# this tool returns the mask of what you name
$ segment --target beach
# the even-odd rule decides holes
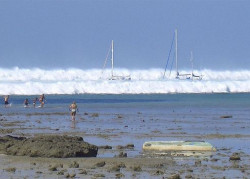
[[[9,178],[135,178],[248,178],[250,174],[250,155],[249,110],[250,102],[248,101],[250,94],[246,93],[224,94],[160,94],[138,95],[47,95],[44,108],[24,108],[22,104],[24,98],[34,98],[34,96],[11,96],[12,107],[6,108],[1,106],[0,127],[0,136],[12,135],[11,136],[32,138],[38,136],[78,136],[88,143],[98,146],[98,152],[96,157],[79,158],[81,157],[66,158],[16,156],[0,154],[0,177]],[[216,152],[168,152],[164,153],[146,152],[142,150],[143,143],[147,141],[205,141],[210,143],[216,148]],[[74,99],[78,105],[79,111],[76,116],[76,122],[71,121],[69,106]]]

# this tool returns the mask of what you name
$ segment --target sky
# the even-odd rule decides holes
[[[194,63],[194,68],[199,69],[230,70],[250,69],[250,1],[246,0],[0,0],[0,68],[10,68],[14,67],[25,68],[40,68],[45,69],[76,68],[85,69],[102,68],[112,40],[114,40],[115,48],[115,68],[140,69],[165,68],[173,36],[174,30],[178,28],[178,57],[180,69],[190,69],[190,51],[193,51]]]

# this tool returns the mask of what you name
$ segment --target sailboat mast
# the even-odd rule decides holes
[[[190,59],[192,67],[192,75],[191,73],[192,77],[192,81],[193,79],[193,75],[194,77],[193,72],[193,54],[191,50],[190,55]]]
[[[112,54],[111,58],[112,70],[112,76],[113,78],[113,73],[114,59],[114,43],[112,39],[112,51],[111,49]]]
[[[176,64],[176,77],[178,77],[178,51],[177,46],[178,48],[177,43],[177,37],[178,39],[177,34],[177,28],[175,31],[175,50]]]

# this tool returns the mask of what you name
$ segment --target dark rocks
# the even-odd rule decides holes
[[[220,159],[214,158],[210,160],[213,162],[216,162]]]
[[[13,129],[0,129],[0,133],[3,134],[8,134],[13,132],[15,130]]]
[[[16,170],[16,168],[14,167],[10,167],[5,169],[4,170],[8,172],[13,172],[13,174]]]
[[[165,173],[163,171],[159,170],[158,170],[153,174],[156,175],[163,175]]]
[[[142,170],[140,166],[135,166],[131,168],[133,169],[132,170],[136,172],[141,172]]]
[[[119,154],[114,156],[116,158],[126,158],[127,157],[127,153],[121,152]]]
[[[128,144],[125,146],[118,145],[116,148],[119,150],[124,149],[134,149],[134,144]]]
[[[102,167],[106,165],[106,162],[104,161],[100,162],[99,162],[94,165],[97,167]]]
[[[79,172],[79,174],[87,175],[87,171],[84,169],[80,169]]]
[[[49,166],[49,171],[57,171],[57,167],[55,166],[51,166],[50,168]]]
[[[112,172],[120,172],[120,168],[122,168],[118,165],[116,165],[112,167],[107,171]]]
[[[46,136],[40,136],[31,138],[19,137],[8,136],[0,137],[0,153],[10,155],[22,156],[39,157],[49,157],[58,158],[81,157],[96,157],[98,149],[97,146],[84,142],[82,137],[63,136],[51,135]]]
[[[195,166],[200,166],[201,164],[201,160],[196,160],[195,162]]]
[[[98,146],[98,149],[112,149],[112,146],[106,145],[104,146]]]
[[[57,175],[64,175],[64,170],[62,170],[58,172]]]
[[[103,174],[94,174],[94,177],[98,178],[101,177],[99,178],[104,178],[106,176]]]
[[[220,118],[232,118],[234,116],[230,115],[222,115],[224,116],[220,116]]]
[[[117,173],[115,176],[117,177],[115,178],[121,178],[125,177],[125,175],[121,173]]]
[[[169,177],[167,178],[170,179],[181,179],[180,175],[178,174],[174,174]]]
[[[230,156],[229,160],[234,160],[232,161],[240,160],[240,156],[239,153],[234,153]]]
[[[79,168],[79,162],[78,164],[75,160],[73,163],[69,165],[69,168]]]
[[[90,116],[93,117],[99,117],[99,114],[98,113],[94,113]]]
[[[190,175],[186,175],[185,178],[188,179],[193,179],[193,176],[189,174]]]

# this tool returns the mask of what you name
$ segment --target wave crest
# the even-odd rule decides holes
[[[127,70],[129,69],[115,69],[114,74],[124,76],[130,75],[132,80],[128,81],[123,81],[115,80],[117,81],[108,80],[111,75],[111,69],[107,69],[103,71],[100,69],[91,69],[87,70],[75,69],[63,69],[45,70],[37,68],[29,69],[20,69],[17,67],[10,69],[0,69],[0,94],[31,95],[39,94],[43,93],[48,94],[75,94],[82,93],[105,94],[122,94],[124,93],[129,94],[152,93],[210,93],[217,92],[215,93],[232,92],[250,92],[250,71],[246,70],[232,71],[215,71],[206,69],[198,71],[194,71],[194,74],[203,74],[203,80],[199,81],[183,80],[176,80],[174,71],[171,74],[167,71],[165,80],[163,77],[164,69]],[[180,74],[190,73],[190,71],[181,70]]]

